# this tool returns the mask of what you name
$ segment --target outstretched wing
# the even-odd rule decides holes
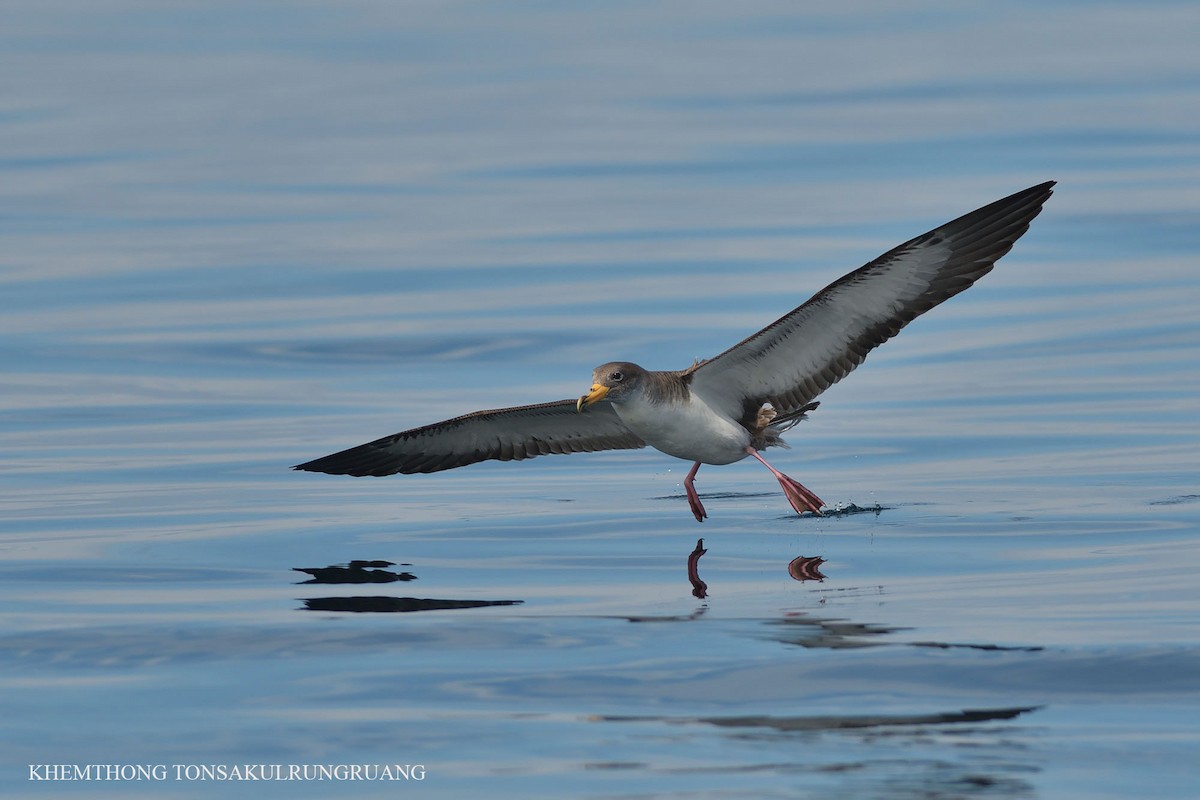
[[[872,349],[894,336],[912,319],[969,287],[988,272],[1026,230],[1052,192],[1053,182],[1047,182],[1004,198],[910,240],[828,286],[804,304],[752,336],[692,370],[691,389],[736,419],[755,411],[768,401],[780,415],[801,408],[858,366]]]
[[[550,403],[476,412],[445,421],[405,431],[296,466],[297,470],[361,476],[381,476],[399,473],[427,473],[454,468],[490,459],[519,460],[544,455],[645,447],[645,443],[627,428],[609,404],[600,404],[578,414],[575,398]]]

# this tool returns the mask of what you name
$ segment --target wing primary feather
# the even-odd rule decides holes
[[[383,476],[398,473],[427,473],[460,467],[486,460],[522,460],[543,455],[645,447],[645,443],[624,425],[609,404],[599,404],[581,414],[576,411],[576,400],[571,399],[536,405],[481,411],[398,433],[295,466],[299,470],[357,476]]]

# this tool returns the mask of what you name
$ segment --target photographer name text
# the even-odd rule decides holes
[[[420,764],[143,764],[29,764],[28,781],[424,781],[427,768]]]

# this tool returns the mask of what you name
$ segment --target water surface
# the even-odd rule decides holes
[[[91,4],[63,1],[13,5],[0,36],[0,364],[0,574],[5,796],[395,796],[396,782],[30,782],[29,764],[424,764],[426,777],[398,788],[425,797],[1193,797],[1200,740],[1199,464],[1200,118],[1195,50],[1200,14],[1189,4],[1009,4],[1002,8],[858,3],[827,11],[786,4],[400,4]],[[717,353],[893,245],[985,203],[1048,178],[1061,182],[1045,213],[991,276],[915,323],[836,388],[771,460],[848,514],[799,519],[758,464],[701,469],[698,484],[711,518],[698,526],[681,496],[686,464],[646,450],[556,458],[376,480],[293,473],[290,465],[412,426],[482,408],[579,396],[594,365],[617,357],[668,369]],[[686,563],[701,536],[707,598],[694,597]],[[358,561],[391,562],[339,572],[301,573]]]

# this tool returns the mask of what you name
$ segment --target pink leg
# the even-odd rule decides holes
[[[820,507],[825,504],[821,499],[797,481],[773,468],[753,447],[746,446],[746,452],[755,458],[768,468],[778,481],[782,488],[786,497],[793,508],[799,515],[806,511],[810,511],[817,515],[821,515]]]
[[[708,516],[702,504],[694,487],[694,479],[702,463],[697,460],[687,475],[684,481],[684,488],[691,510],[698,522],[702,522]]]

